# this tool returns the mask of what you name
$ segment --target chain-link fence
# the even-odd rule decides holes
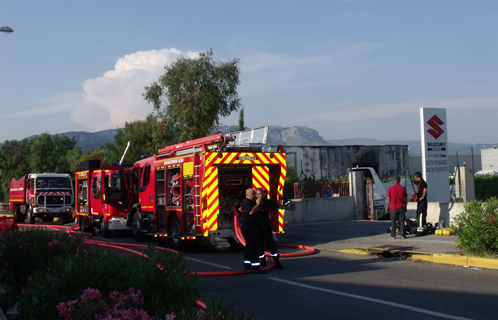
[[[485,200],[491,197],[498,197],[498,149],[491,145],[476,145],[472,146],[461,144],[449,143],[448,158],[432,158],[426,160],[443,164],[442,168],[448,173],[448,191],[443,188],[435,188],[444,196],[448,195],[447,199],[452,200],[459,198]],[[296,152],[288,152],[287,157],[287,164],[288,168],[286,182],[284,189],[284,197],[288,198],[301,197],[316,197],[316,193],[323,189],[323,185],[313,184],[317,182],[326,182],[347,181],[347,172],[336,174],[333,178],[324,176],[316,166],[307,175],[303,173],[303,162],[297,158]],[[399,160],[405,165],[400,165],[397,170],[391,171],[381,170],[377,173],[386,190],[392,183],[393,176],[398,174],[407,178],[402,180],[402,184],[406,187],[409,194],[415,193],[417,189],[417,182],[414,176],[415,172],[420,171],[423,175],[422,156],[420,148],[415,148],[419,150],[405,149]],[[327,163],[330,173],[338,168],[341,163],[335,163],[340,160],[337,155],[334,159],[330,158]],[[309,183],[309,187],[305,188],[300,192],[302,186],[295,190],[293,184],[297,182]],[[470,182],[473,191],[470,196],[467,191]],[[332,193],[344,196],[343,192],[333,191]],[[468,177],[464,186],[462,181],[464,176]],[[382,158],[378,156],[377,161],[382,162]],[[460,172],[462,167],[466,168],[465,172]],[[428,189],[431,193],[430,180]],[[469,182],[469,173],[471,178]]]
[[[450,146],[448,153],[448,166],[449,192],[451,197],[461,198],[464,197],[462,183],[463,172],[459,172],[461,167],[470,168],[470,172],[474,175],[474,198],[480,200],[485,200],[491,197],[498,197],[498,150],[494,146],[484,145],[471,147],[470,146]],[[407,164],[405,169],[406,173],[412,180],[416,190],[416,183],[413,176],[416,171],[422,172],[422,155],[419,153],[411,153],[409,150],[409,155],[407,159]],[[407,185],[407,189],[410,190],[412,186]],[[427,189],[430,190],[430,184]]]

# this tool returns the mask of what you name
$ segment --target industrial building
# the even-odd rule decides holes
[[[344,146],[285,146],[287,158],[287,166],[291,166],[295,168],[297,173],[300,178],[313,177],[317,180],[324,176],[330,181],[334,181],[346,176],[349,168],[358,166],[374,168],[380,178],[387,178],[396,175],[404,175],[405,160],[407,160],[408,154],[408,145],[346,145]]]

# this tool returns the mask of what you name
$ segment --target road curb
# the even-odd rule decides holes
[[[398,255],[396,256],[406,255],[409,259],[430,262],[434,263],[482,268],[491,269],[498,269],[498,259],[474,257],[447,253],[437,253],[413,251],[407,251],[395,249],[386,249],[371,247],[362,247],[358,248],[350,248],[337,250],[340,252],[367,255],[380,255],[378,254],[389,256]]]

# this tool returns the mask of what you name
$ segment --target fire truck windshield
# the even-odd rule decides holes
[[[114,190],[122,190],[126,189],[126,181],[124,177],[124,175],[122,171],[115,171],[117,172],[110,174],[110,180],[106,175],[106,180],[109,179],[108,183],[108,187]]]
[[[112,203],[118,207],[126,207],[128,204],[128,197],[126,180],[123,171],[118,170],[114,171],[107,172],[104,178],[105,188],[106,200]]]
[[[71,183],[69,178],[65,177],[39,177],[38,179],[37,177],[36,185],[38,189],[56,188],[57,189],[71,189]]]

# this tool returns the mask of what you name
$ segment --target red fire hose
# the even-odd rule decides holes
[[[144,257],[148,257],[147,255],[138,251],[126,248],[124,247],[147,248],[147,245],[126,243],[108,242],[90,239],[93,235],[89,233],[85,233],[85,242],[92,245],[110,248],[138,255]],[[311,247],[300,245],[282,244],[278,244],[278,246],[283,247],[296,248],[304,250],[304,252],[294,253],[286,253],[280,254],[281,256],[290,257],[310,255],[314,253],[315,249]],[[251,273],[253,272],[250,270],[240,270],[236,271],[210,272],[193,272],[200,276],[222,276],[239,275]],[[80,231],[76,231],[77,225],[68,226],[38,225],[35,227],[45,227],[57,231],[64,231],[72,234]],[[237,238],[241,244],[245,246],[245,241],[240,231],[240,226],[237,217],[237,213],[234,216],[234,226]],[[170,251],[179,257],[180,255],[178,251],[172,249],[157,247],[157,249]],[[197,300],[196,303],[199,307],[205,310],[206,306],[204,302]],[[266,270],[274,268],[274,264],[261,269]],[[28,226],[32,227],[34,225],[19,225],[22,226]],[[269,253],[265,251],[265,255],[269,255]],[[235,214],[236,210],[234,206]]]
[[[306,251],[295,253],[281,253],[280,256],[283,257],[291,257],[304,256],[313,254],[316,250],[314,248],[307,246],[302,245],[282,244],[275,244],[279,247],[295,248],[299,249],[306,250]],[[240,229],[240,225],[238,219],[237,211],[236,207],[232,204],[231,203],[232,208],[234,211],[234,227],[237,238],[240,243],[244,246],[246,245],[245,239],[241,233]],[[270,256],[270,253],[265,251],[265,256]]]
[[[92,239],[91,240],[92,234],[88,233],[82,233],[86,235],[85,240],[88,244],[115,249],[145,257],[147,257],[145,254],[137,251],[126,248],[126,247],[147,248],[147,245],[101,241]],[[305,251],[293,253],[281,253],[280,257],[291,257],[304,256],[313,254],[316,250],[311,247],[302,245],[282,244],[276,244],[280,247],[295,248]],[[200,276],[227,276],[248,274],[253,272],[250,270],[239,270],[235,271],[204,272],[193,272]],[[43,227],[57,231],[64,231],[69,233],[80,232],[75,229],[77,229],[77,225],[68,226],[40,225],[36,225],[36,227]],[[245,240],[241,234],[240,227],[236,212],[236,208],[232,205],[234,209],[234,227],[237,238],[240,243],[245,247]],[[179,252],[175,250],[166,248],[156,247],[160,250],[166,250],[173,253],[178,257],[181,256]],[[262,269],[266,271],[274,268],[274,264],[270,264],[270,265]],[[270,255],[270,252],[265,252],[266,257]],[[34,226],[32,225],[21,225],[19,226]]]

